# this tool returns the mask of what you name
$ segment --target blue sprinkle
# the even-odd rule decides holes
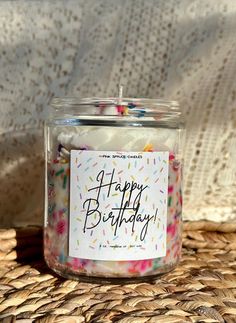
[[[137,106],[133,103],[128,103],[128,108],[132,109],[136,107]]]
[[[65,253],[61,253],[59,256],[59,261],[60,263],[64,263],[66,259],[65,255],[63,254]]]
[[[145,110],[140,110],[138,114],[138,117],[143,117],[145,114]]]

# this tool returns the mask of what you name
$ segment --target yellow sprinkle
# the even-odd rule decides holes
[[[146,144],[143,150],[145,152],[149,152],[147,151],[153,150],[153,145],[151,144]]]
[[[64,164],[68,163],[67,160],[63,159],[59,161],[61,162],[60,163]]]
[[[125,107],[124,110],[124,115],[129,115],[129,111],[127,107]]]

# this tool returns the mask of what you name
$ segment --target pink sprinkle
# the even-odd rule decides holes
[[[170,153],[169,158],[169,160],[174,160],[175,159],[175,155],[172,153]]]
[[[80,262],[78,258],[73,258],[71,264],[73,268],[74,270],[75,268],[75,270],[79,268]]]
[[[57,164],[58,162],[59,164],[59,160],[55,159],[54,161],[53,159],[53,163]]]
[[[168,193],[172,193],[173,191],[173,186],[169,186],[168,189]]]
[[[116,107],[118,114],[122,114],[124,111],[124,106],[120,105],[117,105]]]
[[[176,230],[176,225],[172,224],[169,224],[167,228],[167,233],[171,235],[173,238],[175,236]]]
[[[63,235],[65,233],[66,229],[66,222],[65,220],[61,220],[57,223],[56,227],[56,231],[59,235]]]

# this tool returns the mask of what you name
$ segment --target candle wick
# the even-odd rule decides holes
[[[118,99],[120,105],[122,103],[123,93],[123,85],[121,84],[119,84],[118,89],[118,95],[119,101]]]

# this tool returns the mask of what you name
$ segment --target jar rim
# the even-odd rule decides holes
[[[107,97],[109,98],[95,97],[80,98],[74,97],[55,97],[51,100],[50,105],[51,107],[58,112],[64,109],[76,109],[82,107],[88,107],[90,106],[98,108],[121,107],[127,107],[129,112],[137,112],[141,110],[150,114],[150,112],[155,113],[181,114],[180,108],[178,102],[173,100],[160,99],[138,98],[131,98]]]
[[[135,98],[112,97],[108,98],[90,97],[92,98],[62,97],[56,97],[52,99],[50,104],[51,108],[50,115],[47,117],[49,123],[52,120],[56,120],[60,124],[66,121],[68,123],[73,124],[89,122],[91,124],[98,125],[105,122],[112,124],[119,125],[123,122],[124,124],[131,123],[139,124],[143,123],[157,126],[183,128],[185,123],[178,102],[169,100],[161,99]]]

